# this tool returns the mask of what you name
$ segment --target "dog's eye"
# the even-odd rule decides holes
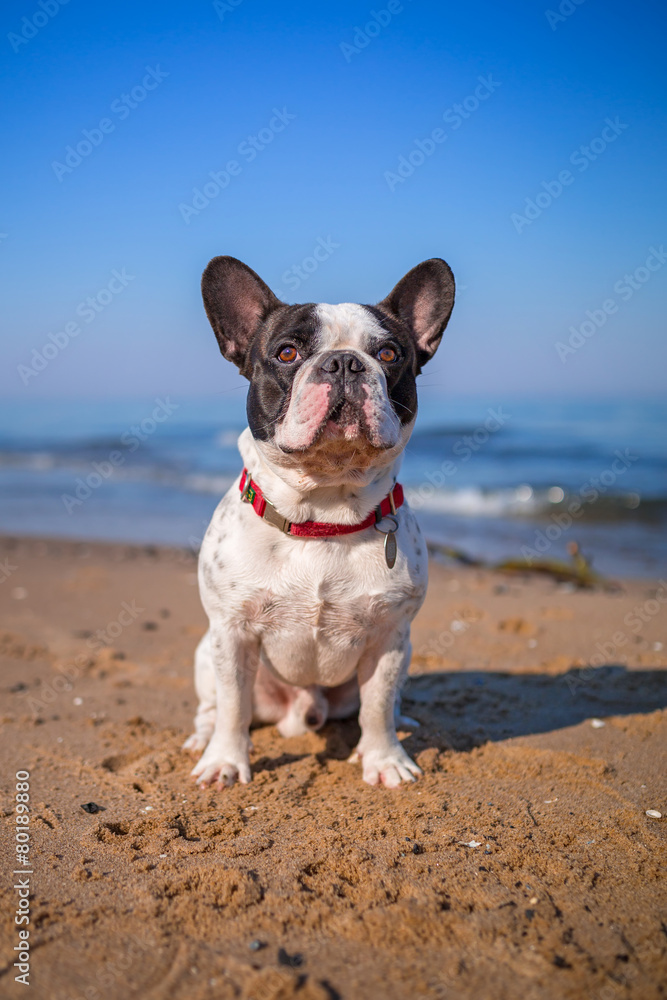
[[[385,346],[378,351],[377,356],[378,360],[383,363],[392,363],[398,360],[398,353],[393,347]]]
[[[300,358],[300,356],[296,348],[292,345],[285,345],[280,350],[277,356],[278,360],[286,364],[292,363]]]

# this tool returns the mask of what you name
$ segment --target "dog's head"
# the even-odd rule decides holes
[[[212,259],[202,277],[202,292],[206,311],[222,352],[251,381],[246,410],[253,438],[270,445],[283,463],[315,469],[367,468],[388,461],[405,446],[413,425],[417,407],[416,377],[437,348],[454,306],[454,277],[446,262],[435,257],[420,264],[403,277],[387,297],[376,305],[328,304],[288,305],[280,301],[254,271],[233,257],[223,256]]]

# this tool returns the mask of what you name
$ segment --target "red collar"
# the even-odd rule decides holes
[[[405,500],[402,485],[397,483],[389,494],[362,522],[354,524],[340,524],[310,521],[299,523],[292,523],[282,516],[264,496],[260,488],[252,479],[247,469],[243,468],[239,486],[242,500],[251,504],[258,515],[288,535],[303,537],[327,537],[350,534],[363,530],[380,522],[383,518],[395,513]]]

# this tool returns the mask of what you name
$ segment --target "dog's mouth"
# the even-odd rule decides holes
[[[308,379],[295,387],[285,403],[282,418],[276,426],[275,443],[284,454],[305,462],[325,460],[337,468],[354,463],[365,467],[378,461],[380,457],[400,442],[400,423],[388,399],[384,397],[382,386],[364,378],[351,385],[341,382],[325,382],[318,379]]]
[[[388,445],[378,439],[366,416],[362,405],[343,396],[329,408],[326,415],[314,432],[310,441],[302,447],[294,447],[283,443],[280,447],[285,453],[306,455],[310,453],[334,450],[343,459],[349,449],[355,454],[362,452],[374,453],[386,450]]]
[[[342,399],[335,405],[322,425],[320,432],[320,438],[344,439],[352,442],[362,437],[370,439],[368,428],[363,426],[363,413],[358,406],[347,399]]]

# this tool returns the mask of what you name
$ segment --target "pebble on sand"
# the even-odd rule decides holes
[[[591,720],[591,726],[596,729],[602,728],[607,724],[603,720],[595,718]]]
[[[647,809],[646,812],[646,816],[650,818],[657,819],[661,819],[663,814],[659,811],[654,809]]]

